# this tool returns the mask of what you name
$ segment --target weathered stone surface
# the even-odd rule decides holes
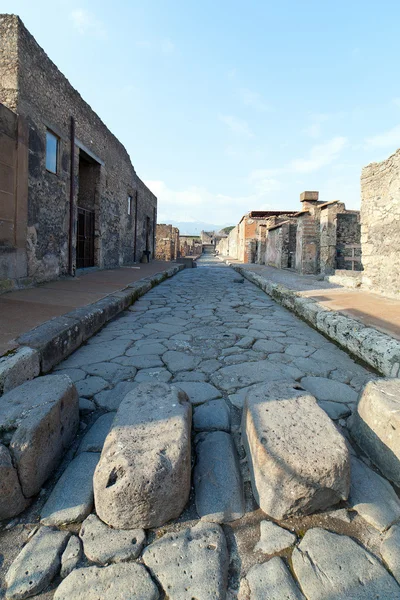
[[[344,439],[338,432],[330,419],[318,405],[313,397],[285,382],[261,385],[250,390],[246,399],[242,425],[242,438],[245,445],[250,469],[253,493],[258,503],[265,513],[278,520],[297,514],[306,515],[333,505],[348,496],[350,480],[350,468],[349,453]]]
[[[267,360],[254,362],[246,362],[242,364],[231,365],[220,369],[211,376],[211,380],[214,385],[229,393],[256,383],[279,380],[288,381],[301,377],[302,373],[294,367],[287,366],[283,367],[273,364]]]
[[[364,519],[380,531],[384,531],[400,518],[400,502],[390,483],[368,467],[362,462],[353,456],[351,459],[351,485],[349,501],[353,509],[357,511]]]
[[[63,578],[67,577],[75,568],[77,568],[82,557],[82,550],[81,543],[78,537],[73,534],[69,539],[66,547],[61,557],[61,565],[60,576]]]
[[[243,486],[237,454],[231,436],[227,433],[219,431],[199,435],[196,440],[196,448],[197,460],[194,472],[194,479],[196,506],[198,514],[203,520],[220,523],[228,522],[241,518],[244,513],[244,497]]]
[[[26,347],[22,347],[17,349],[12,353],[8,355],[0,357],[0,395],[9,391],[20,385],[26,381],[38,376],[40,372],[40,358],[39,354],[36,350]]]
[[[111,412],[100,416],[94,423],[84,437],[78,449],[78,453],[85,452],[96,452],[101,453],[104,443],[116,414],[116,412]]]
[[[304,597],[281,558],[275,557],[265,563],[253,566],[248,572],[244,580],[242,580],[239,598],[243,600],[304,600]]]
[[[0,404],[0,441],[9,442],[9,449],[16,467],[22,490],[25,497],[30,497],[38,493],[42,485],[57,465],[62,456],[71,443],[77,432],[79,423],[79,402],[75,386],[66,375],[48,375],[25,383],[4,395]]]
[[[91,512],[93,505],[93,474],[99,459],[99,454],[92,452],[83,452],[76,457],[68,466],[58,481],[43,508],[41,514],[41,522],[45,525],[56,526],[83,521],[87,515]]]
[[[292,546],[296,542],[296,537],[294,534],[270,521],[264,521],[266,520],[260,522],[260,540],[255,546],[254,551],[260,551],[266,554],[274,554]]]
[[[147,528],[159,526],[171,519],[179,516],[187,501],[190,489],[190,459],[191,405],[184,392],[167,384],[142,383],[132,392],[127,395],[120,406],[104,445],[100,461],[94,476],[94,491],[97,514],[103,521],[116,528]]]
[[[86,372],[90,375],[100,377],[111,383],[115,384],[125,380],[133,379],[136,374],[136,370],[133,366],[129,367],[123,366],[117,363],[109,362],[101,362],[84,366]],[[81,371],[77,369],[72,369],[70,370]]]
[[[85,554],[89,560],[104,565],[108,563],[116,563],[129,561],[138,557],[146,540],[146,536],[143,529],[126,530],[118,530],[109,527],[93,514],[86,518],[81,527],[79,535],[83,543]]]
[[[166,347],[162,344],[158,342],[150,343],[143,341],[139,341],[131,348],[126,351],[126,356],[134,356],[153,355],[153,356],[157,355],[161,355],[167,351]]]
[[[322,401],[317,402],[321,408],[327,413],[332,420],[337,420],[349,416],[351,413],[351,411],[346,404],[343,404],[338,402]]]
[[[267,353],[283,352],[284,348],[283,344],[280,343],[273,340],[268,340],[260,339],[255,342],[253,346],[253,350],[260,351]]]
[[[193,419],[193,427],[195,431],[223,431],[230,432],[230,412],[226,403],[222,398],[221,400],[212,400],[196,407],[194,410]]]
[[[120,340],[116,340],[108,341],[107,344],[101,344],[87,345],[83,346],[74,352],[73,356],[71,356],[60,365],[63,368],[80,368],[90,364],[105,362],[117,357],[123,355],[131,343],[129,340]]]
[[[200,362],[200,358],[186,353],[173,350],[169,350],[163,354],[162,359],[166,365],[168,369],[173,372],[184,371],[188,370],[195,369]]]
[[[56,531],[43,526],[25,546],[18,555],[6,574],[5,580],[7,587],[6,597],[13,600],[20,600],[33,596],[45,589],[59,571],[61,562],[61,555],[67,543],[69,536],[69,532]]]
[[[16,469],[13,465],[9,451],[4,445],[0,444],[0,520],[12,517],[23,511],[30,502],[23,496]]]
[[[327,401],[345,403],[355,403],[357,400],[357,393],[349,386],[341,382],[321,377],[305,377],[301,379],[301,386],[316,397],[318,401]]]
[[[102,568],[94,566],[75,570],[65,578],[54,594],[54,600],[158,600],[159,596],[158,590],[147,571],[142,565],[134,563],[115,564]]]
[[[204,382],[181,382],[176,384],[179,388],[183,390],[188,396],[192,404],[198,404],[221,397],[220,393],[215,387],[208,383]]]
[[[108,387],[108,382],[100,377],[94,376],[90,376],[85,379],[77,382],[76,386],[79,396],[90,398],[104,389]]]
[[[400,582],[400,525],[394,525],[386,534],[382,542],[380,550],[382,558],[396,579],[399,584]]]
[[[157,382],[161,382],[168,383],[172,378],[172,374],[165,368],[160,367],[156,368],[143,369],[139,370],[136,376],[134,381],[138,383],[145,382],[145,381],[150,382],[150,381]]]
[[[96,403],[99,407],[103,408],[108,411],[116,411],[124,398],[128,393],[137,387],[138,383],[130,381],[122,381],[116,385],[113,389],[109,390],[105,390],[96,395],[94,399]]]
[[[223,532],[219,525],[199,523],[193,527],[176,533],[167,534],[147,547],[143,554],[143,559],[146,565],[157,578],[166,592],[170,600],[187,600],[193,598],[200,600],[209,600],[224,599],[226,594],[229,557]]]
[[[351,434],[366,453],[383,474],[400,487],[400,379],[379,379],[374,381],[369,381],[361,393],[357,407],[349,423]]]
[[[374,598],[389,600],[400,598],[400,588],[396,582],[375,557],[356,543],[351,538],[317,528],[308,530],[300,544],[293,552],[292,557],[293,569],[308,600],[370,600]]]
[[[95,411],[97,407],[96,406],[94,402],[86,398],[79,398],[79,411],[80,413],[85,415]]]

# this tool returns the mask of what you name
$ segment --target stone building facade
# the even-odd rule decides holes
[[[400,148],[386,160],[379,163],[371,163],[362,170],[361,181],[361,237],[363,265],[364,269],[362,283],[363,287],[396,298],[400,298]]]
[[[200,236],[180,235],[180,257],[191,256],[199,256],[202,254],[202,250],[203,244]]]
[[[180,244],[179,229],[171,225],[163,224],[157,224],[156,229],[156,249],[155,256],[158,260],[171,261],[176,260],[180,255]]]
[[[153,257],[155,248],[155,227],[157,216],[157,199],[137,175],[126,150],[42,50],[17,16],[0,15],[0,133],[1,159],[9,174],[14,170],[18,185],[15,189],[3,178],[0,184],[2,199],[7,195],[6,201],[0,203],[0,277],[4,287],[48,280],[67,274],[75,274],[76,268],[95,266],[102,268],[116,267]]]

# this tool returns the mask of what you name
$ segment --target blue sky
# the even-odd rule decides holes
[[[159,221],[202,221],[233,225],[248,210],[299,208],[299,193],[305,189],[320,190],[320,200],[344,200],[348,208],[360,208],[360,168],[370,162],[384,159],[400,147],[400,37],[398,31],[400,8],[399,1],[364,1],[264,0],[145,0],[85,0],[0,0],[1,12],[17,12],[40,45],[126,147],[138,174],[159,197]]]

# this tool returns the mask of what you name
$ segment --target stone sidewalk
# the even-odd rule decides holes
[[[54,373],[72,379],[80,396],[80,432],[62,463],[23,513],[0,526],[0,546],[3,559],[0,565],[1,596],[12,598],[36,597],[45,600],[112,600],[116,598],[190,600],[253,600],[290,598],[295,600],[400,599],[400,555],[393,541],[399,536],[400,502],[395,491],[351,441],[347,425],[363,385],[378,378],[312,328],[219,260],[203,257],[197,269],[187,269],[154,287],[55,368]],[[307,509],[297,514],[302,498],[284,497],[292,506],[280,514],[280,502],[270,504],[275,516],[261,511],[255,493],[252,449],[246,443],[247,429],[241,425],[245,398],[252,397],[256,408],[260,384],[279,394],[294,393],[297,408],[287,429],[283,412],[266,422],[270,432],[264,436],[275,441],[275,452],[283,452],[291,464],[286,483],[296,478],[303,486],[305,469],[316,478],[316,489],[324,489],[317,512]],[[107,504],[103,495],[116,491],[154,493],[153,481],[177,463],[183,447],[192,449],[193,470],[190,483],[172,477],[159,488],[159,498],[170,501],[171,485],[178,504],[186,501],[182,514],[161,525],[140,525],[140,520],[131,528],[120,529],[106,525],[141,512],[144,504],[124,503],[125,494]],[[153,400],[147,403],[145,384],[160,384],[153,388],[165,405],[168,389],[178,388],[188,397],[171,392],[173,413],[164,412],[161,421]],[[128,442],[118,447],[122,434],[127,441],[130,428],[141,433],[132,437],[134,445],[145,439],[151,440],[125,461]],[[189,419],[193,411],[193,442],[175,434],[181,418]],[[323,474],[340,479],[340,495],[326,494],[330,484],[319,479]],[[126,409],[139,400],[140,411],[154,410],[145,420]],[[347,471],[336,467],[338,439]],[[312,419],[300,408],[312,404]],[[352,461],[349,497],[348,461]],[[185,407],[185,418],[175,415]],[[111,469],[109,477],[104,469],[108,462]],[[164,502],[151,515],[166,507]]]
[[[17,346],[15,339],[22,334],[52,318],[60,316],[76,308],[87,305],[123,288],[128,284],[172,267],[176,263],[161,261],[154,261],[129,267],[123,267],[115,269],[79,271],[75,278],[65,278],[50,282],[31,288],[0,294],[0,356]]]

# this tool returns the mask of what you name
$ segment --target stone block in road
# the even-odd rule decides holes
[[[263,520],[260,524],[260,540],[255,546],[254,551],[260,551],[266,554],[272,555],[292,546],[296,541],[296,536],[288,530],[281,527],[270,521]]]
[[[12,600],[21,600],[35,595],[44,590],[60,570],[61,560],[61,555],[66,547],[69,536],[69,532],[63,531],[56,531],[46,527],[42,527],[24,547],[13,562],[6,575],[5,580],[7,587],[6,598]]]
[[[34,378],[38,376],[40,372],[40,358],[39,354],[36,350],[26,347],[21,347],[10,354],[0,357],[0,395],[9,391],[20,385],[26,381]]]
[[[9,451],[4,445],[0,444],[0,520],[10,518],[18,514],[24,510],[30,502],[23,496],[17,473],[12,461]]]
[[[93,566],[85,568],[76,569],[66,577],[57,589],[53,600],[158,600],[160,596],[157,587],[146,570],[141,564],[133,563],[112,564],[104,568]]]
[[[99,454],[92,452],[83,452],[73,459],[60,478],[50,495],[41,512],[41,521],[44,525],[55,526],[59,526],[71,523],[78,523],[84,520],[91,511],[93,507],[93,475],[99,459]]]
[[[60,575],[63,579],[76,568],[77,568],[82,557],[82,548],[81,543],[79,539],[76,535],[72,535],[69,539],[66,547],[61,557],[61,566]]]
[[[304,600],[305,598],[296,584],[291,574],[281,558],[276,557],[262,564],[258,564],[250,568],[246,576],[241,583],[239,599],[249,598],[252,600]]]
[[[242,437],[246,450],[249,464],[253,493],[258,504],[266,514],[278,520],[282,520],[292,515],[307,515],[326,508],[348,498],[350,482],[350,459],[345,440],[337,430],[329,417],[318,405],[315,398],[291,384],[284,382],[274,382],[258,386],[249,391],[245,404],[242,423]]]
[[[169,600],[188,600],[194,598],[201,600],[208,600],[225,599],[227,583],[229,558],[224,534],[220,526],[215,524],[199,523],[193,527],[176,533],[168,533],[147,547],[143,553],[143,560],[146,565],[156,577],[166,592]]]
[[[3,396],[0,405],[0,440],[9,445],[9,449],[18,472],[19,479],[24,497],[30,497],[39,492],[42,485],[53,471],[76,435],[79,423],[79,400],[75,386],[67,375],[49,375],[26,382]]]
[[[194,479],[195,495],[197,512],[202,519],[210,522],[223,523],[241,518],[245,512],[243,484],[240,471],[239,461],[233,441],[229,433],[221,431],[201,434],[196,438],[196,448],[197,460],[194,472]]]
[[[81,527],[79,535],[83,543],[85,554],[90,561],[104,565],[108,563],[117,563],[132,560],[138,557],[146,540],[146,535],[143,529],[127,530],[121,530],[110,528],[95,515],[91,514],[86,518]]]
[[[370,600],[374,599],[387,600],[400,599],[400,588],[395,580],[375,557],[347,536],[335,534],[319,528],[308,530],[298,547],[294,549],[292,556],[292,562],[295,574],[298,579],[302,589],[308,600]]]
[[[230,432],[230,412],[225,400],[221,399],[209,401],[195,408],[193,416],[193,427],[195,431],[223,431]]]
[[[352,417],[349,424],[351,434],[360,446],[384,475],[400,487],[400,379],[382,379],[368,382],[361,392],[357,408]]]
[[[192,414],[191,405],[185,393],[176,387],[161,383],[141,383],[125,397],[120,406],[104,445],[100,460],[94,476],[94,489],[96,510],[99,517],[106,523],[116,528],[128,529],[157,527],[180,515],[189,497],[191,468],[191,422]]]

